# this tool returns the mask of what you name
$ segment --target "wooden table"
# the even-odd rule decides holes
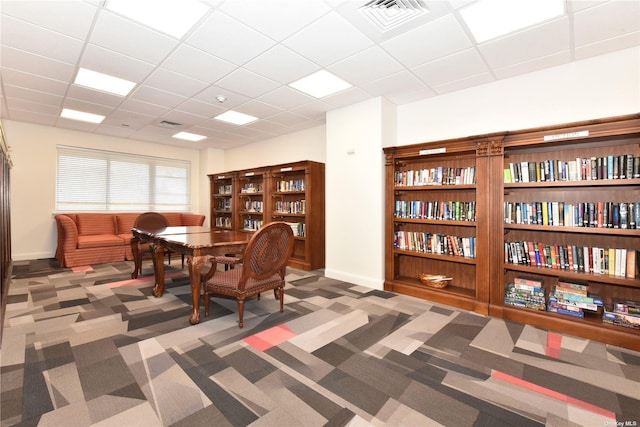
[[[238,231],[222,231],[200,226],[167,227],[156,231],[148,231],[132,228],[133,236],[131,246],[133,251],[135,246],[134,258],[137,254],[137,241],[149,242],[153,253],[155,280],[155,284],[153,292],[154,296],[161,297],[164,292],[164,259],[165,251],[186,255],[192,293],[193,309],[189,320],[191,324],[199,324],[200,316],[199,312],[200,292],[200,286],[202,269],[209,256],[243,252],[253,233]]]

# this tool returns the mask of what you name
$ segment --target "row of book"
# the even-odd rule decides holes
[[[504,261],[507,263],[568,271],[632,278],[638,277],[640,272],[640,256],[637,250],[621,248],[607,248],[554,244],[545,244],[540,242],[526,241],[512,241],[504,243]]]
[[[216,208],[217,210],[221,210],[230,211],[232,206],[232,203],[230,198],[225,198],[221,199],[216,200]]]
[[[417,170],[397,171],[394,174],[394,183],[396,187],[409,186],[440,185],[451,185],[472,184],[476,184],[476,174],[475,167],[458,168],[454,167],[446,167],[440,166],[438,167],[421,169]]]
[[[225,195],[232,194],[232,185],[230,184],[228,185],[222,185],[218,187],[218,194]]]
[[[286,222],[286,224],[290,226],[293,232],[293,235],[299,237],[305,237],[306,235],[306,228],[305,223],[290,222]]]
[[[278,213],[301,214],[305,214],[306,210],[306,200],[289,201],[285,201],[279,200],[274,203],[275,212]]]
[[[243,223],[244,230],[251,231],[256,231],[262,227],[263,225],[263,220],[256,219],[250,218],[245,218],[244,221],[244,225]]]
[[[396,200],[395,205],[395,218],[421,219],[440,220],[475,221],[475,211],[476,201],[469,202],[455,201],[408,201]]]
[[[279,192],[305,191],[305,183],[304,179],[294,179],[290,180],[282,180],[276,182],[276,191]]]
[[[229,230],[232,226],[232,221],[231,217],[216,217],[215,220],[215,226],[219,228],[229,228]]]
[[[516,277],[513,283],[508,284],[505,290],[504,303],[508,305],[540,311],[547,311],[579,318],[584,318],[586,313],[602,316],[603,323],[612,324],[636,329],[640,329],[640,302],[636,301],[614,298],[611,307],[605,307],[604,300],[599,296],[591,294],[588,285],[573,283],[562,280],[558,281],[549,295],[545,298],[545,290],[541,279],[529,277]]]
[[[506,201],[504,205],[504,220],[506,224],[527,224],[559,226],[605,228],[634,229],[640,227],[640,202],[619,203],[602,201],[594,202],[583,202],[575,204],[563,202],[514,202]]]
[[[396,231],[394,238],[394,247],[399,250],[403,250],[421,253],[427,253],[456,256],[471,258],[476,258],[476,237],[463,237],[434,233],[403,231]]]
[[[246,212],[251,212],[262,213],[263,211],[263,203],[262,201],[254,200],[245,200],[243,204],[243,211]]]
[[[245,183],[241,190],[241,193],[258,193],[262,192],[263,186],[261,183],[256,183],[248,182],[250,183]]]
[[[546,160],[538,162],[532,161],[511,162],[504,169],[504,183],[516,183],[558,181],[575,181],[613,179],[625,179],[640,178],[640,157],[632,154],[623,154],[621,155],[611,155],[599,157],[579,158],[568,160]]]

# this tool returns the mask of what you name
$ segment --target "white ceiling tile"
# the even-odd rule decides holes
[[[205,82],[212,83],[234,70],[237,66],[194,47],[186,45],[180,45],[176,50],[172,52],[162,64],[163,67],[173,71]]]
[[[273,46],[275,42],[256,31],[221,12],[215,11],[204,23],[194,30],[192,34],[187,38],[187,43],[204,51],[237,65],[241,65]]]
[[[266,118],[283,111],[283,109],[260,101],[255,100],[251,100],[235,108],[234,110],[246,114],[251,115],[255,117],[262,118]]]
[[[146,115],[140,114],[132,111],[128,111],[121,108],[108,115],[101,124],[113,127],[119,127],[124,129],[131,133],[132,132],[140,129],[151,123],[155,120],[156,116]]]
[[[242,67],[285,85],[291,83],[312,73],[319,70],[321,67],[289,49],[281,45],[277,45],[257,57],[246,64]]]
[[[74,78],[74,66],[68,63],[54,60],[43,56],[33,54],[29,52],[5,46],[0,46],[0,66],[3,68],[8,68],[32,74],[37,74],[43,77],[61,81],[68,81]]]
[[[47,0],[31,0],[27,1],[2,1],[2,13],[63,34],[79,39],[85,39],[88,34],[95,15],[98,8],[85,2],[76,1],[60,0],[53,1]]]
[[[468,77],[457,80],[448,81],[441,84],[436,85],[432,86],[433,90],[439,94],[442,94],[455,91],[461,90],[480,85],[489,83],[495,80],[494,76],[487,71],[483,73],[479,74],[472,75]]]
[[[280,85],[273,81],[245,69],[239,68],[216,82],[216,86],[253,98],[258,97],[274,89]]]
[[[106,119],[97,128],[99,133],[106,135],[122,138],[130,138],[135,132],[135,130],[130,128],[116,125],[105,124]]]
[[[3,15],[0,27],[0,40],[3,45],[9,46],[53,59],[73,64],[75,64],[82,50],[84,44],[83,41],[31,24]],[[24,36],[28,33],[28,37]]]
[[[175,107],[175,110],[184,112],[202,117],[210,118],[220,114],[227,110],[227,108],[223,107],[222,104],[216,102],[216,104],[201,101],[191,98],[193,99],[189,99]]]
[[[640,30],[640,1],[619,1],[611,1],[581,11],[575,14],[573,21],[575,37],[574,43],[576,47],[579,47],[614,38],[631,33],[638,33]],[[611,25],[603,25],[599,24],[604,20]]]
[[[177,110],[172,110],[160,118],[162,120],[166,120],[174,123],[178,123],[186,127],[193,126],[207,119],[207,118]],[[177,130],[183,130],[182,128]]]
[[[413,68],[409,71],[411,71],[426,84],[433,87],[460,80],[484,73],[489,74],[489,69],[475,49],[468,49]]]
[[[404,67],[378,46],[373,46],[361,52],[351,56],[328,67],[328,70],[344,80],[354,85],[359,85],[367,83],[401,71]]]
[[[90,37],[89,42],[134,58],[153,64],[158,64],[177,46],[178,41],[161,33],[152,30],[103,9],[99,14],[96,24]]]
[[[56,122],[60,126],[65,128],[83,132],[93,133],[100,125],[96,124],[74,120],[59,117]]]
[[[521,74],[538,71],[543,69],[568,63],[571,60],[570,51],[559,52],[543,57],[538,57],[528,61],[518,63],[504,67],[494,69],[494,73],[497,78],[502,79],[512,77]]]
[[[146,102],[129,97],[123,101],[120,108],[138,114],[146,115],[156,117],[162,116],[168,112],[170,108],[163,106]]]
[[[177,94],[189,98],[203,90],[208,84],[202,81],[191,78],[163,68],[158,68],[144,81],[144,85],[147,86]]]
[[[411,73],[408,71],[401,71],[401,72],[367,84],[361,87],[375,96],[383,96],[394,102],[394,95],[399,96],[405,96],[410,93],[425,98],[435,95],[435,92],[427,86]]]
[[[473,44],[453,15],[449,15],[430,22],[413,30],[381,43],[381,47],[407,67],[413,67],[472,47]]]
[[[54,116],[59,114],[61,110],[58,106],[31,102],[23,99],[7,97],[6,100],[7,106],[13,110],[14,109],[26,111],[31,111],[37,114],[41,114],[45,115]]]
[[[374,43],[337,13],[331,12],[282,42],[286,46],[324,67],[345,58],[371,46]]]
[[[371,98],[371,94],[362,89],[358,87],[354,87],[349,89],[344,90],[332,95],[328,96],[322,98],[323,101],[335,108],[337,108],[357,103],[365,100]]]
[[[39,104],[43,104],[61,107],[64,97],[62,96],[53,94],[34,90],[33,89],[10,85],[5,83],[3,86],[5,96],[32,102]]]
[[[118,106],[123,102],[124,98],[116,95],[91,89],[73,84],[70,86],[66,95],[67,97],[92,103],[108,106],[114,108]]]
[[[70,98],[66,98],[63,104],[63,108],[71,109],[84,112],[106,116],[108,116],[113,110],[113,108],[106,106],[89,102],[84,100]]]
[[[249,1],[228,1],[222,4],[221,10],[231,15],[235,18],[271,38],[280,41],[301,29],[331,10],[322,0],[272,0],[268,1],[256,0]]]
[[[284,125],[273,122],[267,119],[263,120],[259,120],[246,125],[246,127],[258,130],[268,134],[277,135],[284,133],[288,133],[287,131],[288,127],[284,126]]]
[[[578,47],[575,48],[575,52],[574,59],[578,60],[588,58],[599,55],[602,55],[620,50],[634,47],[640,45],[640,32],[630,33],[591,44]]]
[[[493,68],[501,68],[532,60],[538,57],[543,57],[570,50],[570,30],[568,18],[563,17],[531,29],[525,32],[520,32],[482,44],[478,48],[488,65]]]
[[[7,118],[12,120],[25,122],[48,126],[55,126],[58,119],[57,115],[55,116],[43,114],[36,113],[30,110],[11,109],[7,117]]]
[[[291,109],[308,103],[316,99],[300,92],[288,86],[281,86],[257,98],[259,100],[266,103],[276,105],[284,109]]]
[[[64,96],[67,89],[68,83],[64,81],[51,79],[37,75],[27,73],[12,69],[2,69],[2,77],[5,84],[27,88],[31,90],[48,93],[59,96]]]
[[[130,96],[130,99],[137,100],[156,105],[169,108],[170,109],[185,101],[186,97],[173,93],[153,88],[148,86],[143,85],[136,88]]]
[[[214,85],[212,85],[196,95],[193,99],[203,102],[221,106],[225,109],[231,109],[251,99],[251,98],[232,91],[231,90]],[[223,96],[227,99],[222,103],[217,100],[217,96]]]
[[[137,83],[141,82],[151,73],[155,66],[151,64],[123,54],[90,43],[86,47],[81,57],[79,65],[85,68],[105,74],[124,79]]]
[[[315,120],[321,119],[325,118],[327,112],[335,108],[327,103],[318,99],[313,101],[290,110],[293,112]]]

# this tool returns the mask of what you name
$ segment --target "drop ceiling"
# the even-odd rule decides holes
[[[381,96],[399,105],[640,45],[640,0],[566,1],[566,15],[478,45],[458,12],[473,0],[423,1],[429,12],[384,31],[360,9],[369,0],[203,0],[209,10],[191,30],[178,40],[107,10],[103,0],[0,1],[1,118],[118,137],[188,147],[226,149],[322,125],[327,111]],[[79,66],[136,82],[134,90],[126,97],[109,95],[72,84]],[[354,86],[320,100],[291,88],[288,84],[324,68]],[[107,116],[101,124],[89,124],[59,117],[63,107]],[[230,109],[260,118],[244,127],[228,124],[212,118]],[[179,141],[170,136],[181,131],[204,135],[208,138],[198,142]]]

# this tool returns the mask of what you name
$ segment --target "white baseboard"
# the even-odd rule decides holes
[[[376,278],[357,275],[331,269],[325,269],[324,275],[329,278],[355,284],[373,289],[379,290],[383,290],[384,284],[384,280]]]

